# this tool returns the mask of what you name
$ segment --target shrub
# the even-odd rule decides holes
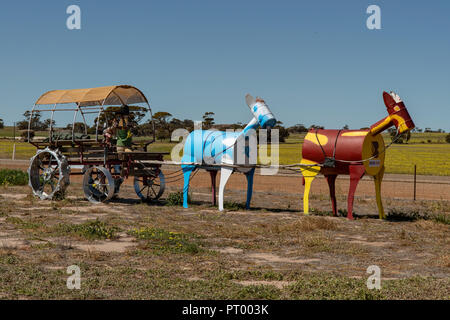
[[[182,206],[183,204],[183,192],[179,191],[181,192],[170,193],[168,197],[167,198],[167,205],[172,206]],[[188,203],[191,203],[191,199],[189,193],[188,196]]]
[[[0,169],[0,185],[26,185],[28,182],[28,174],[25,172],[20,170],[10,169]]]
[[[447,143],[450,143],[450,132],[446,137],[445,139]]]

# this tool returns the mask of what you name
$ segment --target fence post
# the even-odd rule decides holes
[[[417,172],[416,167],[418,166],[414,165],[414,202],[416,199],[416,170]]]
[[[12,161],[13,160],[15,160],[16,146],[15,142],[13,145]]]

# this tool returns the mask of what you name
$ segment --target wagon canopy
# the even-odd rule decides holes
[[[36,101],[36,105],[64,104],[69,103],[75,103],[81,106],[91,106],[114,105],[141,103],[148,103],[147,99],[141,91],[133,86],[125,85],[119,85],[115,86],[109,86],[83,89],[61,90],[53,90],[45,93]]]

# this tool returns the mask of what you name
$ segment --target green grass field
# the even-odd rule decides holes
[[[15,142],[16,148],[16,159],[28,159],[32,157],[36,152],[36,148],[30,144],[29,143],[21,142]],[[10,140],[0,140],[0,159],[11,159],[12,157],[13,151],[14,141]]]
[[[450,144],[445,142],[446,133],[413,133],[409,143],[407,144],[394,144],[387,150],[385,159],[386,173],[390,173],[413,174],[415,164],[417,167],[417,173],[425,175],[450,175]],[[291,135],[284,143],[280,144],[280,148],[279,152],[280,158],[280,164],[288,164],[299,163],[301,158],[301,151],[304,135]],[[389,135],[383,135],[386,145],[391,141]],[[431,143],[422,143],[422,141],[431,141]]]
[[[11,126],[5,126],[4,128],[0,129],[0,138],[10,138],[14,136],[14,128]],[[45,131],[38,131],[34,133],[37,136],[47,136],[49,132]],[[16,137],[20,137],[22,131],[16,128],[15,135]]]
[[[446,133],[413,133],[409,144],[395,144],[390,147],[386,153],[386,173],[393,173],[412,174],[416,165],[418,174],[429,175],[450,175],[450,143],[442,143],[445,139]],[[280,156],[280,164],[290,164],[299,163],[301,159],[301,151],[304,135],[291,135],[284,143],[280,144],[279,154]],[[16,142],[16,159],[28,159],[35,154],[35,149],[32,145],[22,142]],[[14,141],[10,140],[0,140],[0,158],[7,159],[11,159]],[[159,141],[151,145],[150,151],[155,152],[170,152],[177,143],[166,141],[161,142]],[[384,135],[386,145],[391,141],[388,135]],[[165,155],[164,160],[170,160],[170,155]],[[265,151],[266,146],[261,146],[260,151]],[[6,131],[0,131],[0,135]]]

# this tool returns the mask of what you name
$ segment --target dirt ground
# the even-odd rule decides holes
[[[260,175],[258,169],[254,179],[254,191],[258,192],[272,192],[286,194],[296,194],[298,197],[296,204],[292,203],[296,209],[301,210],[300,201],[303,195],[303,189],[301,174],[286,170],[281,170],[276,176]],[[450,201],[450,176],[434,176],[418,175],[416,187],[416,200],[446,200]],[[385,174],[382,186],[382,197],[387,198],[408,199],[412,200],[414,195],[413,175],[393,174]],[[375,197],[375,190],[373,178],[369,176],[365,176],[359,183],[356,191],[355,196],[360,197],[371,198]],[[172,165],[166,165],[161,168],[169,180],[179,180],[167,185],[177,187],[180,191],[183,184],[182,177],[175,173],[179,168]],[[206,171],[200,170],[193,179],[191,184],[193,189],[210,187],[210,176]],[[323,176],[319,174],[312,184],[311,195],[328,195],[328,186]],[[244,174],[233,174],[227,184],[227,189],[238,190],[246,191],[246,180]],[[29,163],[23,160],[1,160],[0,164],[0,168],[5,168],[27,170]],[[343,196],[347,196],[349,185],[349,176],[338,176],[336,183],[336,193]],[[72,176],[71,181],[81,181],[81,176]],[[132,185],[133,179],[128,179],[125,184]],[[220,172],[217,176],[217,187],[220,179]],[[345,202],[340,208],[346,208]]]
[[[0,187],[0,298],[73,298],[206,299],[425,299],[450,299],[450,250],[448,217],[450,213],[450,202],[443,200],[429,200],[415,201],[392,198],[383,199],[387,212],[395,210],[397,219],[382,221],[376,219],[376,206],[371,195],[357,196],[355,203],[356,220],[350,221],[342,217],[329,217],[330,205],[327,195],[321,194],[310,197],[314,215],[305,216],[300,212],[301,186],[298,178],[298,192],[288,192],[267,181],[261,186],[256,186],[251,210],[242,210],[245,197],[242,175],[234,175],[225,196],[227,210],[220,212],[210,205],[210,191],[206,186],[208,176],[199,174],[194,181],[191,190],[192,203],[189,209],[167,205],[164,199],[156,204],[141,204],[130,185],[123,186],[119,199],[108,204],[94,205],[84,200],[79,182],[74,181],[68,189],[67,198],[61,201],[41,201],[32,197],[28,187]],[[82,290],[66,289],[66,267],[74,264],[81,267]],[[381,268],[382,290],[367,290],[367,267],[375,265]],[[103,224],[98,229],[77,231],[76,226],[84,226],[97,219]],[[179,191],[178,185],[168,185],[165,195]],[[345,195],[339,194],[338,201],[340,208],[345,208]],[[447,223],[431,218],[434,214],[446,216]]]

